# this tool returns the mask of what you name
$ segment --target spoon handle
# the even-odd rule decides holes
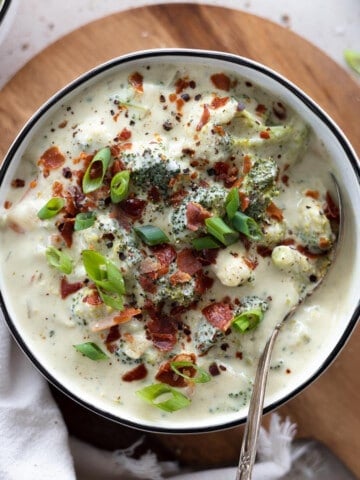
[[[236,480],[251,480],[253,467],[255,461],[258,437],[263,410],[265,392],[271,357],[276,338],[283,322],[280,322],[274,329],[269,339],[259,360],[251,398],[247,420],[243,438],[236,478]]]

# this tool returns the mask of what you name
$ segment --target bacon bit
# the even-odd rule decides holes
[[[245,155],[243,160],[243,164],[242,173],[245,175],[249,173],[251,169],[252,165],[251,158],[249,155]]]
[[[211,213],[205,209],[202,205],[194,202],[188,202],[186,209],[186,221],[187,219],[186,227],[192,231],[196,231],[204,225],[205,219],[211,217]]]
[[[114,204],[116,205],[112,205],[112,209],[109,215],[110,218],[114,218],[118,221],[119,225],[123,228],[128,232],[131,230],[131,225],[132,225],[129,218],[125,213],[120,207],[119,204]]]
[[[5,200],[4,204],[4,208],[6,209],[10,209],[12,205],[12,202],[8,200]]]
[[[243,353],[241,352],[236,352],[235,356],[237,356],[235,357],[241,360],[243,359]]]
[[[269,131],[265,130],[263,132],[262,130],[259,134],[260,138],[264,139],[268,139],[270,138],[270,134]]]
[[[242,184],[244,179],[243,177],[240,177],[233,183],[232,188],[240,188]]]
[[[126,167],[124,163],[119,159],[115,159],[112,164],[111,167],[111,173],[113,177],[116,173],[118,173],[126,169]]]
[[[136,198],[129,198],[119,203],[119,205],[122,210],[126,215],[130,216],[133,220],[137,220],[141,219],[144,210],[148,202],[145,200],[140,199]]]
[[[187,273],[182,271],[178,271],[173,274],[169,278],[171,285],[175,286],[174,285],[186,283],[190,281],[192,277]]]
[[[213,74],[210,78],[215,87],[221,90],[229,91],[231,84],[230,78],[226,75],[223,73],[216,73],[218,74]]]
[[[130,382],[144,379],[147,376],[148,372],[145,365],[144,364],[140,364],[131,370],[127,372],[122,375],[122,379],[123,381]]]
[[[289,176],[285,174],[283,176],[282,174],[281,180],[284,185],[288,186],[289,178]]]
[[[281,120],[283,120],[286,118],[287,114],[286,107],[280,102],[278,102],[273,104],[273,111],[276,116]]]
[[[13,188],[23,188],[25,185],[25,181],[23,179],[17,178],[13,180],[12,179],[11,186]]]
[[[83,286],[83,282],[79,282],[69,283],[66,278],[67,277],[63,276],[60,283],[60,288],[61,298],[64,299],[69,295],[74,293],[81,289]]]
[[[8,223],[8,227],[15,232],[20,234],[24,234],[25,233],[25,229],[15,222],[13,221],[9,221]],[[10,208],[11,204],[9,201],[10,205],[8,208]]]
[[[154,279],[150,278],[148,275],[144,274],[139,276],[139,282],[143,290],[146,292],[153,294],[156,292],[157,288],[154,282]]]
[[[129,76],[128,80],[131,86],[133,87],[135,91],[139,93],[143,93],[143,77],[139,72],[135,72]]]
[[[197,259],[203,266],[207,266],[212,264],[216,264],[216,261],[219,250],[220,249],[216,248],[214,249],[203,249],[199,251],[194,252],[195,255]]]
[[[92,294],[87,295],[83,298],[83,302],[88,304],[90,305],[97,306],[103,304],[103,302],[97,290],[95,289],[93,289],[91,293]]]
[[[130,142],[125,143],[121,144],[118,147],[119,153],[126,150],[130,150],[132,149],[132,145],[134,145]]]
[[[206,318],[209,323],[215,327],[225,332],[229,327],[233,318],[233,312],[231,307],[228,303],[222,302],[217,303],[213,303],[202,309],[202,313]]]
[[[258,245],[256,248],[257,253],[261,256],[265,258],[266,257],[270,257],[272,254],[272,249],[266,246],[262,245]]]
[[[57,227],[65,243],[68,248],[71,248],[72,244],[72,238],[74,230],[74,218],[65,218],[62,222],[57,225]]]
[[[65,158],[63,154],[62,154],[57,146],[55,146],[46,150],[41,156],[37,164],[43,166],[43,174],[45,178],[49,176],[51,170],[57,169],[61,167],[65,162]]]
[[[190,83],[187,77],[183,78],[179,78],[176,82],[175,85],[176,89],[176,93],[179,94],[185,89],[188,88]]]
[[[228,188],[232,187],[234,183],[237,179],[238,172],[238,168],[230,163],[226,162],[219,161],[214,164],[215,176],[215,180],[219,181],[220,180],[224,182],[224,186]]]
[[[314,253],[310,251],[309,250],[308,248],[302,245],[297,245],[296,248],[298,251],[307,257],[311,259],[316,259],[324,255],[324,253]]]
[[[199,131],[209,122],[210,118],[210,112],[207,104],[204,104],[203,108],[203,112],[199,122],[197,126],[196,127],[196,131]]]
[[[37,185],[37,180],[35,179],[31,181],[29,185],[30,188],[32,189],[36,187]]]
[[[54,196],[63,196],[63,185],[61,182],[57,181],[55,181],[52,186],[52,191]]]
[[[243,192],[240,191],[239,193],[240,203],[240,207],[243,212],[248,208],[250,204],[250,200],[248,196]]]
[[[243,256],[242,258],[244,262],[248,267],[250,269],[254,271],[258,264],[259,263],[255,260],[253,260],[247,257]]]
[[[158,260],[163,266],[168,266],[175,260],[177,255],[175,250],[174,247],[168,244],[161,244],[163,245],[159,245],[151,247],[150,248],[152,252]]]
[[[58,128],[62,129],[66,127],[68,123],[68,122],[69,121],[66,120],[62,121],[62,122],[58,124]]]
[[[170,351],[175,345],[177,341],[177,329],[174,323],[168,317],[154,315],[151,321],[147,323],[147,326],[150,338],[152,341],[155,347],[161,351]]]
[[[258,104],[255,110],[257,114],[262,115],[267,111],[267,107],[266,106],[262,104]]]
[[[116,341],[120,339],[121,337],[119,326],[120,325],[114,325],[111,327],[110,328],[105,341],[105,344],[107,344],[107,349],[109,344]]]
[[[324,212],[326,216],[329,220],[333,220],[337,222],[339,222],[340,218],[340,212],[338,206],[336,205],[329,192],[327,192],[326,195],[326,203],[324,207]]]
[[[150,201],[154,203],[158,203],[161,199],[161,195],[159,189],[155,186],[154,185],[150,187],[148,191],[147,197],[149,200]]]
[[[273,219],[277,221],[282,221],[283,219],[283,214],[281,209],[276,206],[273,202],[271,202],[266,209],[266,213]]]
[[[132,135],[132,132],[125,127],[124,127],[120,133],[119,133],[117,138],[121,141],[125,141],[130,139]]]
[[[329,239],[328,239],[324,237],[320,237],[319,242],[319,248],[323,250],[325,250],[329,249],[330,245],[331,245]]]
[[[179,98],[176,100],[177,112],[181,112],[184,104],[185,104],[184,100],[181,98]]]
[[[95,323],[91,328],[91,331],[96,332],[102,331],[109,328],[113,327],[113,326],[129,322],[133,317],[138,315],[142,313],[141,309],[137,309],[129,307],[123,310],[117,314],[111,317],[104,318]]]
[[[281,245],[286,245],[288,246],[293,245],[295,244],[295,240],[292,238],[288,238],[284,239],[281,243]]]
[[[305,193],[305,195],[316,200],[317,198],[318,200],[320,195],[319,191],[315,190],[307,190]]]
[[[147,275],[151,280],[155,280],[161,276],[165,275],[168,272],[169,268],[167,265],[163,265],[158,261],[154,260],[150,258],[146,258],[141,262],[140,267],[140,273],[143,274]]]
[[[171,369],[171,362],[190,362],[195,365],[196,359],[195,354],[182,353],[175,356],[169,361],[161,365],[154,379],[167,384],[174,387],[182,388],[187,386],[191,381],[179,375]],[[196,374],[196,368],[189,366],[191,367],[179,367],[178,369],[181,373],[190,377],[194,377]]]
[[[226,105],[229,100],[229,97],[217,97],[216,95],[212,101],[210,106],[212,107],[210,108],[216,109],[220,108]]]
[[[184,249],[177,253],[177,265],[180,270],[190,275],[194,275],[194,274],[202,269],[202,265],[200,261],[196,257],[196,253],[191,249]]]
[[[213,127],[213,131],[217,134],[223,137],[226,133],[224,129],[221,125],[216,125]]]
[[[200,271],[195,274],[195,292],[200,295],[204,294],[205,292],[213,286],[214,280],[210,277],[203,273],[203,271]]]

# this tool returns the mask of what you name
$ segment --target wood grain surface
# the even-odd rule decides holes
[[[148,7],[126,11],[101,19],[75,31],[50,46],[34,58],[13,77],[0,93],[0,158],[2,158],[16,134],[27,119],[49,96],[87,70],[111,58],[131,51],[159,47],[188,47],[228,51],[259,61],[283,74],[305,91],[329,113],[344,131],[357,151],[360,152],[359,118],[360,106],[360,88],[358,83],[343,69],[310,43],[286,29],[254,16],[224,8],[186,4],[173,4]],[[360,377],[358,373],[360,354],[360,336],[358,331],[353,334],[346,347],[325,374],[300,395],[279,409],[281,416],[289,415],[298,425],[298,436],[315,438],[323,442],[341,458],[356,475],[360,476]],[[198,435],[146,435],[145,448],[151,447],[163,458],[176,458],[186,464],[204,467],[230,465],[237,461],[241,439],[242,427],[221,432]],[[142,433],[123,427],[94,415],[53,390],[71,433],[100,447],[112,449],[126,446]]]

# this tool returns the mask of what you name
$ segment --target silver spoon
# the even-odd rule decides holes
[[[257,369],[245,428],[236,475],[236,480],[251,480],[253,468],[255,462],[257,447],[258,436],[262,417],[266,385],[272,352],[279,332],[285,322],[293,316],[303,302],[313,294],[322,283],[327,274],[325,274],[307,294],[302,297],[298,301],[275,327],[270,336],[260,357]],[[343,223],[342,200],[339,186],[334,175],[330,174],[335,185],[338,203],[340,221],[336,248],[334,252],[332,263],[333,265],[338,249],[343,229]]]

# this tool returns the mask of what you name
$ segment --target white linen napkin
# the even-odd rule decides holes
[[[170,477],[174,480],[226,480],[235,478],[235,468],[219,469],[204,472],[188,473],[175,476],[180,470],[175,462],[158,462],[155,453],[148,452],[138,459],[132,458],[133,451],[138,446],[138,442],[126,449],[113,452],[102,451],[76,439],[70,438],[60,412],[51,395],[46,381],[32,365],[13,340],[0,313],[0,480],[120,480],[141,479],[160,480]],[[261,430],[259,440],[259,462],[255,466],[253,480],[275,480],[280,478],[290,470],[292,461],[299,453],[291,450],[291,442],[295,433],[295,426],[288,420],[282,423],[277,415],[272,415],[269,432]]]

